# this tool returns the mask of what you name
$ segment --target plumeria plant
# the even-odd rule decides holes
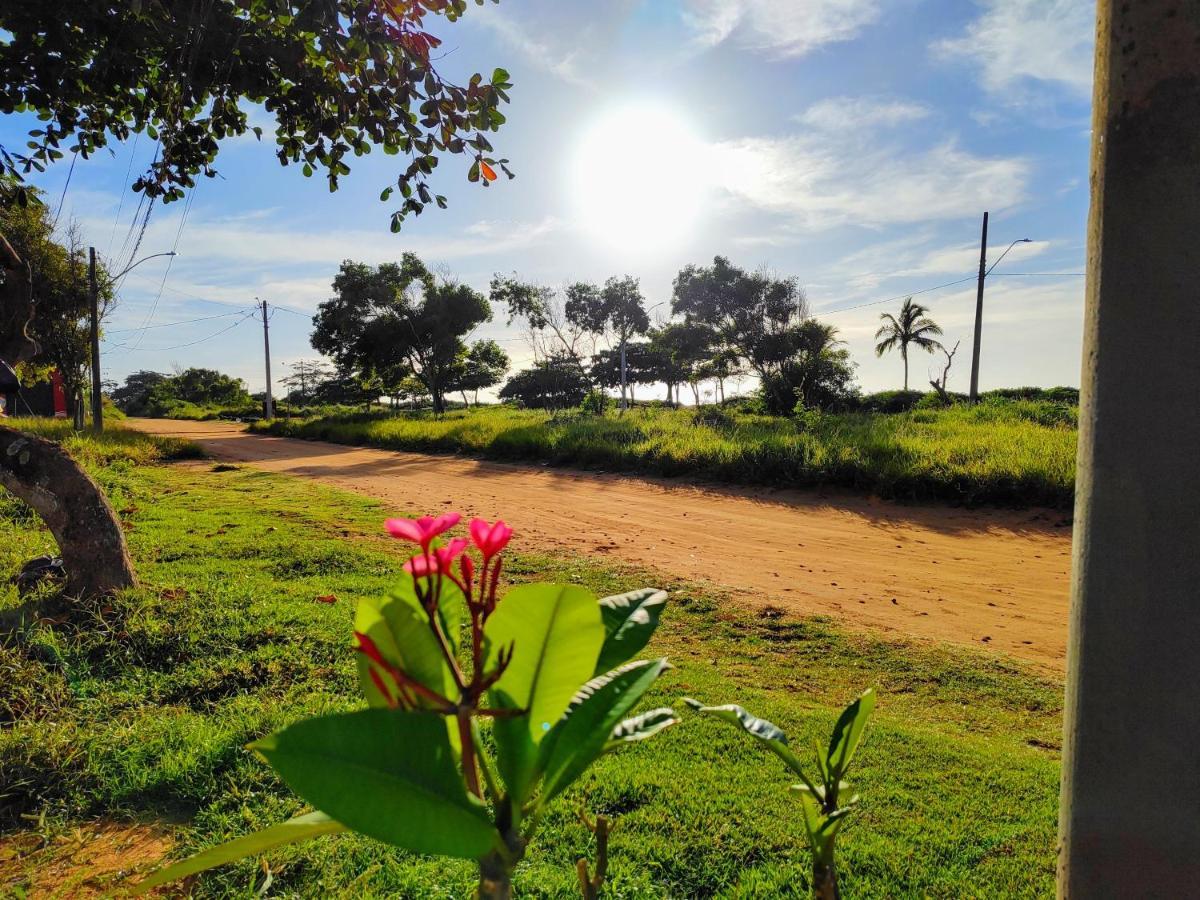
[[[314,811],[174,864],[138,884],[138,892],[231,861],[319,835],[351,830],[410,851],[478,861],[480,898],[510,898],[511,878],[549,805],[603,755],[649,737],[678,722],[674,711],[664,707],[630,717],[633,707],[667,667],[666,659],[628,661],[649,642],[668,596],[648,588],[602,599],[576,585],[533,583],[499,592],[504,550],[514,532],[502,521],[472,520],[468,538],[446,536],[461,518],[450,513],[434,517],[387,520],[387,531],[418,550],[405,565],[406,576],[388,597],[363,601],[356,611],[354,640],[366,709],[305,719],[250,745]]]
[[[860,801],[857,794],[847,797],[849,785],[844,780],[863,736],[867,721],[875,705],[875,691],[868,689],[847,706],[835,724],[827,750],[823,753],[816,747],[818,778],[809,779],[800,761],[789,746],[787,735],[773,723],[754,716],[738,705],[706,706],[689,698],[684,701],[703,714],[713,716],[740,728],[776,754],[801,781],[790,788],[800,796],[804,826],[813,856],[813,895],[820,900],[835,900],[839,897],[835,853],[835,839],[846,817]]]

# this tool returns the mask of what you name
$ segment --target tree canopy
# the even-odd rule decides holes
[[[881,357],[897,347],[900,351],[904,368],[904,390],[908,391],[908,349],[911,344],[931,354],[943,345],[936,339],[944,332],[928,315],[928,308],[919,303],[914,303],[909,296],[903,302],[898,316],[888,313],[880,314],[882,322],[874,337],[877,341],[875,348],[876,357]]]
[[[506,120],[499,107],[508,100],[509,74],[499,67],[486,79],[476,72],[463,86],[442,78],[431,54],[442,42],[427,29],[439,15],[453,22],[465,13],[468,0],[417,0],[401,3],[366,0],[98,0],[9,0],[0,7],[0,29],[8,34],[0,46],[0,113],[33,113],[39,119],[26,148],[0,147],[0,170],[19,179],[75,152],[85,159],[110,143],[141,133],[157,143],[154,161],[132,186],[152,198],[179,200],[200,174],[213,178],[220,141],[254,131],[261,140],[263,129],[249,126],[247,106],[259,103],[275,120],[275,154],[282,165],[298,165],[306,176],[322,171],[332,191],[350,170],[349,160],[379,146],[387,154],[407,156],[394,185],[383,188],[382,201],[398,190],[403,201],[391,216],[394,231],[407,215],[447,201],[430,190],[428,179],[441,156],[463,154],[473,159],[466,177],[485,186],[496,178],[496,166],[512,178],[505,159],[496,159],[486,133],[496,131]]]
[[[397,381],[411,373],[427,387],[437,413],[445,410],[445,393],[454,388],[454,379],[462,370],[469,351],[462,338],[491,317],[489,301],[472,288],[434,275],[415,254],[405,252],[400,263],[386,263],[376,267],[350,261],[343,262],[332,284],[335,296],[321,304],[314,319],[313,348],[333,358],[340,369],[355,371],[360,377],[379,376],[386,382]]]
[[[500,400],[516,400],[531,408],[564,409],[581,403],[589,387],[589,382],[574,360],[561,356],[554,356],[537,362],[531,367],[510,377],[499,393]]]

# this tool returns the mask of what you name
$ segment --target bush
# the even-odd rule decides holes
[[[602,415],[611,406],[612,400],[605,392],[597,388],[593,388],[586,393],[580,406],[581,412],[587,415],[591,415],[595,416]]]
[[[891,390],[866,395],[859,397],[855,406],[856,411],[874,413],[895,413],[906,412],[916,407],[925,396],[925,392],[915,391]]]

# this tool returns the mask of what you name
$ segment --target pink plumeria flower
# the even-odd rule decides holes
[[[475,518],[470,524],[470,531],[471,537],[486,562],[504,549],[513,534],[513,529],[502,520],[497,520],[493,525],[481,518]]]
[[[435,548],[425,554],[414,556],[405,565],[403,569],[417,577],[425,577],[435,574],[452,574],[453,568],[453,560],[465,551],[469,543],[466,538],[454,538],[447,545]]]
[[[425,516],[415,519],[392,518],[385,521],[385,528],[396,539],[407,540],[418,544],[427,552],[433,539],[456,525],[461,519],[460,513],[450,512],[435,517]]]

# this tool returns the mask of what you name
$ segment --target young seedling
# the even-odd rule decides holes
[[[789,747],[787,735],[773,723],[756,717],[737,705],[705,706],[687,697],[684,701],[703,714],[714,716],[743,730],[776,754],[802,782],[791,787],[801,798],[803,821],[813,857],[813,895],[820,900],[836,900],[839,896],[835,856],[835,839],[846,817],[859,802],[858,794],[845,798],[848,785],[844,780],[862,738],[867,721],[875,705],[874,689],[868,689],[843,711],[834,728],[827,751],[823,755],[817,746],[818,779],[809,779],[799,760]]]
[[[391,534],[420,548],[404,567],[408,575],[387,599],[360,602],[355,619],[355,648],[367,709],[303,720],[250,745],[314,811],[174,864],[136,885],[135,893],[244,857],[320,835],[351,830],[413,852],[476,860],[479,867],[478,896],[487,900],[510,898],[513,874],[550,803],[605,754],[647,738],[678,722],[673,710],[664,707],[627,719],[633,707],[668,666],[666,659],[630,661],[651,639],[667,597],[663,591],[644,589],[599,600],[584,588],[563,584],[524,584],[498,595],[503,553],[513,531],[502,522],[472,521],[469,539],[440,537],[459,522],[458,514],[387,521]],[[587,881],[598,892],[603,872]]]

